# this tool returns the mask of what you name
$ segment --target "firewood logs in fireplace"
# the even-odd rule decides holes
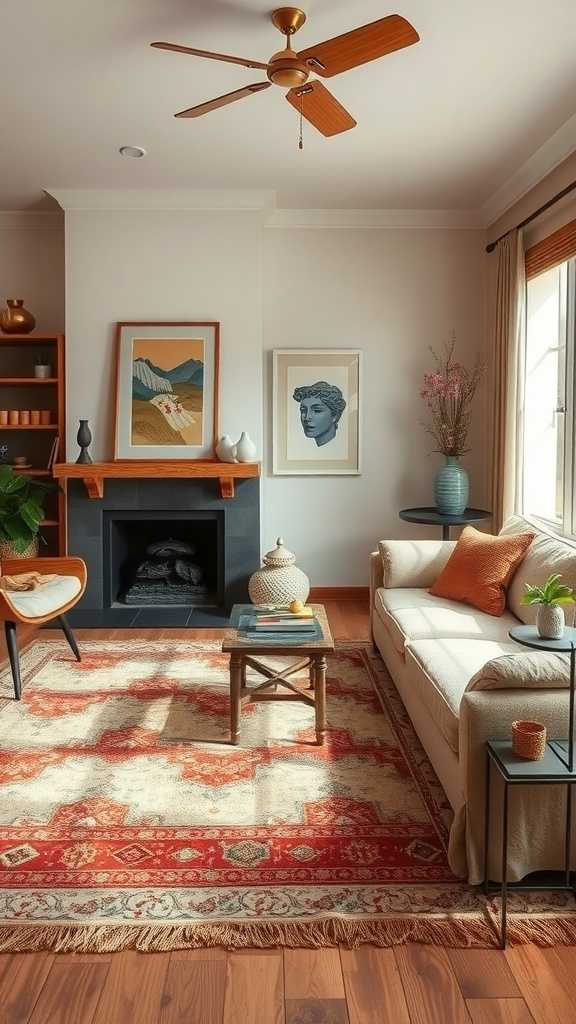
[[[167,539],[149,544],[145,549],[145,558],[136,565],[134,576],[121,599],[128,605],[163,605],[200,603],[207,593],[203,570],[199,564],[194,561],[195,547],[184,540]]]

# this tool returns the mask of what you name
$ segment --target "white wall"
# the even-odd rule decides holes
[[[220,416],[221,432],[236,438],[246,429],[261,449],[262,437],[260,214],[249,213],[210,213],[170,210],[80,210],[66,213],[67,349],[67,442],[70,458],[77,449],[76,438],[79,417],[89,419],[93,435],[92,455],[96,459],[107,459],[113,456],[114,325],[121,320],[216,320],[221,322],[221,369]]]
[[[261,212],[117,210],[70,210],[66,215],[68,415],[68,451],[73,458],[78,417],[89,418],[94,434],[93,454],[98,459],[112,456],[113,382],[113,326],[116,320],[215,319],[222,323],[221,430],[235,438],[246,429],[263,451],[263,551],[282,533],[316,586],[366,585],[367,554],[381,536],[423,536],[422,531],[400,523],[397,512],[402,506],[431,503],[432,478],[440,457],[427,455],[432,444],[419,423],[425,413],[418,393],[422,374],[430,365],[429,344],[438,348],[455,328],[460,356],[471,361],[482,345],[482,232],[473,230],[262,227]],[[363,470],[361,477],[272,477],[271,472],[271,349],[301,347],[358,347],[364,351]],[[473,455],[467,460],[472,476],[472,501],[485,502],[486,462],[479,402]]]
[[[470,362],[482,348],[482,294],[483,238],[479,231],[436,229],[284,229],[267,229],[264,242],[263,308],[266,373],[265,437],[270,438],[271,349],[278,347],[357,347],[363,350],[363,471],[360,477],[266,477],[263,507],[263,542],[267,549],[279,533],[298,554],[299,562],[318,586],[366,585],[367,555],[380,537],[423,536],[422,530],[401,523],[397,515],[401,507],[432,504],[432,481],[440,456],[428,456],[433,443],[420,424],[425,412],[419,392],[423,372],[431,366],[430,344],[439,351],[452,330],[456,331],[459,357]],[[471,502],[484,503],[486,469],[481,418],[478,414],[473,454],[465,460],[471,474]]]
[[[38,329],[48,332],[58,332],[64,330],[64,214],[59,212],[51,213],[0,212],[0,305],[5,306],[6,298],[24,298],[26,308],[35,315]]]

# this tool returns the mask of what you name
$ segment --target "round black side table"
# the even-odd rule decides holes
[[[491,512],[487,510],[471,508],[466,508],[461,515],[443,515],[434,507],[420,507],[400,510],[399,515],[402,520],[412,523],[442,526],[442,540],[448,540],[450,527],[459,526],[481,521],[491,517]]]

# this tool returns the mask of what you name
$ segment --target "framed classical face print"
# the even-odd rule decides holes
[[[273,351],[273,472],[278,475],[352,475],[360,473],[360,394],[361,354],[358,350],[340,349],[283,349]]]
[[[150,323],[124,322],[117,325],[115,450],[115,459],[201,459],[213,456],[217,436],[218,424],[219,327],[218,322],[168,322]]]

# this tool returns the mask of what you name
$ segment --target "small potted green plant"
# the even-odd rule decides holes
[[[38,552],[38,542],[41,523],[44,517],[44,500],[47,493],[51,489],[51,485],[39,482],[28,476],[15,473],[9,465],[0,465],[0,559],[34,557]]]
[[[35,359],[34,372],[34,376],[39,379],[47,379],[51,377],[52,373],[52,368],[49,360],[49,356],[45,353],[43,353]]]
[[[576,592],[570,587],[560,584],[561,574],[552,574],[546,581],[542,587],[526,584],[522,601],[522,605],[537,605],[538,609],[536,621],[536,625],[539,635],[543,639],[561,639],[564,633],[565,621],[563,605],[576,604]]]

